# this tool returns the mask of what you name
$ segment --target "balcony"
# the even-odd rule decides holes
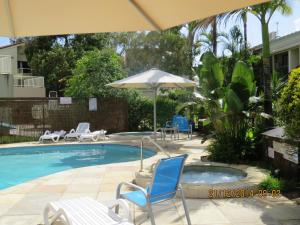
[[[14,75],[13,78],[13,89],[14,97],[45,97],[44,77],[33,76],[19,75]]]
[[[44,88],[44,77],[35,76],[19,75],[14,75],[14,87],[23,87],[40,88]]]
[[[0,74],[12,74],[12,67],[11,56],[4,55],[0,55]]]

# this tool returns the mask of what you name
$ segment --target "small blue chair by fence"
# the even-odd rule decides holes
[[[179,156],[161,159],[158,162],[155,168],[152,179],[151,184],[145,189],[141,187],[131,183],[123,182],[118,185],[116,199],[122,198],[125,199],[146,210],[147,210],[152,225],[155,225],[154,214],[153,216],[152,205],[154,204],[174,198],[177,192],[179,192],[182,200],[186,218],[187,220],[187,224],[191,225],[188,208],[187,207],[183,191],[180,184],[180,178],[182,174],[184,163],[187,157],[187,153]],[[136,191],[122,193],[121,189],[123,185],[129,186]],[[118,212],[118,208],[116,208],[116,212]]]
[[[174,115],[172,119],[172,126],[177,126],[179,132],[186,133],[188,134],[188,138],[191,138],[192,140],[192,125],[190,124],[189,123],[188,119],[186,117],[179,115]]]

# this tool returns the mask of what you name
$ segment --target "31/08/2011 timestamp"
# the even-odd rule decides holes
[[[268,196],[268,195],[274,198],[278,198],[282,195],[281,194],[280,190],[275,189],[270,192],[269,192],[266,190],[261,189],[257,190],[247,189],[209,189],[208,194],[208,198],[236,198],[253,197],[256,195],[257,197],[264,198]]]

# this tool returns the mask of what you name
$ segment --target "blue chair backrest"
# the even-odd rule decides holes
[[[178,156],[162,159],[161,159],[156,167],[153,178],[152,183],[148,190],[150,194],[150,200],[151,202],[155,202],[164,200],[169,199],[174,197],[177,191],[185,161],[187,157],[187,154]]]
[[[179,115],[174,115],[172,121],[172,125],[174,126],[178,126],[179,131],[183,131],[189,129],[189,123],[187,118]]]

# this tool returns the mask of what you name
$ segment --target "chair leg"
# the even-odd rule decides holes
[[[187,220],[187,224],[190,225],[191,225],[191,222],[188,209],[186,203],[186,202],[183,191],[180,187],[180,190],[179,188],[180,192],[182,200],[185,213],[186,218]]]
[[[152,209],[151,204],[149,201],[147,204],[148,214],[149,218],[150,216],[151,225],[156,225],[155,222],[153,213]]]
[[[52,223],[50,223],[48,214],[50,210],[49,206],[46,206],[43,213],[44,223],[45,225],[49,225]]]
[[[119,184],[116,191],[116,199],[120,199],[121,197],[120,193],[121,191],[121,184]],[[115,213],[118,214],[119,212],[119,206],[118,204],[115,208]]]

